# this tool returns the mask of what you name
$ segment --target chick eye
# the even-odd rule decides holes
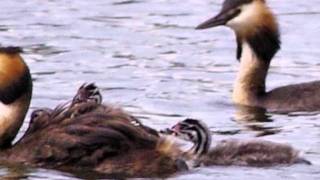
[[[31,122],[31,124],[35,122],[36,119],[40,116],[40,112],[38,111],[34,111],[31,115],[30,124]]]
[[[38,109],[33,111],[31,115],[31,120],[32,120],[39,117],[40,116],[45,115],[43,114],[48,114],[48,115],[53,111],[50,109],[45,109],[47,108],[43,109]]]
[[[39,117],[39,112],[37,110],[35,113],[34,111],[31,115],[31,119],[35,119],[35,118]]]

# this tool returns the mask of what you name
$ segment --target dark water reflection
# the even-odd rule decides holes
[[[267,112],[266,109],[253,107],[243,106],[238,105],[237,107],[236,105],[236,111],[234,114],[234,120],[240,124],[242,126],[246,128],[246,130],[252,131],[257,133],[256,135],[257,137],[276,134],[281,132],[281,128],[279,127],[271,127],[266,124],[273,122],[272,115]]]
[[[141,118],[144,123],[157,129],[163,129],[186,117],[202,119],[210,126],[215,140],[230,138],[258,138],[291,144],[305,153],[306,157],[313,162],[313,166],[274,167],[270,168],[218,167],[200,168],[186,174],[178,174],[171,178],[176,179],[259,179],[320,179],[320,115],[316,113],[273,114],[262,110],[232,106],[231,99],[232,86],[239,63],[235,59],[235,46],[233,33],[226,28],[204,31],[195,31],[194,27],[217,11],[222,1],[208,0],[201,1],[197,0],[97,0],[93,1],[81,0],[2,0],[0,6],[0,41],[2,45],[20,45],[26,50],[24,56],[32,71],[34,82],[34,93],[31,110],[40,107],[53,107],[71,97],[79,85],[87,81],[94,81],[101,87],[105,102],[112,103],[123,107],[128,111]],[[283,47],[272,63],[267,83],[268,90],[283,85],[314,80],[319,80],[320,64],[319,37],[320,25],[319,21],[320,13],[319,0],[300,1],[296,0],[269,0],[270,5],[278,16],[281,28]],[[78,179],[99,178],[91,174],[69,173],[53,170],[11,166],[0,166],[0,176],[27,179]],[[28,117],[19,136],[23,134],[28,124]]]

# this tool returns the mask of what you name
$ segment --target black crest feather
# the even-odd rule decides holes
[[[13,46],[9,46],[7,47],[0,47],[0,53],[15,54],[24,52],[22,51],[24,50],[20,47]]]

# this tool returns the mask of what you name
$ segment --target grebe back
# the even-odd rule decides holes
[[[164,177],[187,168],[180,156],[182,152],[172,139],[161,135],[155,130],[142,124],[138,119],[119,108],[109,105],[102,104],[102,97],[97,87],[93,84],[85,84],[79,88],[78,92],[71,101],[52,109],[48,108],[39,109],[32,112],[29,126],[24,135],[14,145],[12,142],[23,122],[30,104],[32,91],[32,84],[31,75],[28,67],[20,55],[21,49],[16,47],[2,47],[0,51],[0,145],[0,164],[24,164],[29,166],[59,169],[68,171],[89,170],[106,174],[117,174],[123,177]]]

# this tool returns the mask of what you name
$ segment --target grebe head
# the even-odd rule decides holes
[[[223,25],[229,27],[235,31],[237,38],[238,50],[237,54],[237,58],[240,59],[242,51],[242,47],[241,47],[243,43],[248,43],[254,51],[257,56],[262,60],[269,62],[275,54],[280,48],[279,31],[277,22],[275,17],[271,11],[266,4],[265,0],[225,0],[222,8],[220,12],[214,17],[202,23],[195,28],[198,29],[205,29],[219,26]]]
[[[0,113],[0,148],[5,148],[10,147],[12,139],[13,140],[22,124],[30,104],[31,97],[32,91],[32,82],[30,73],[28,68],[24,61],[20,55],[22,49],[18,47],[0,47]]]
[[[211,143],[211,135],[209,130],[207,126],[202,121],[193,119],[187,119],[178,123],[168,130],[166,131],[172,132],[169,134],[172,134],[184,140],[193,142],[193,146],[189,151],[190,153],[195,155],[200,156],[207,153],[210,147]]]
[[[74,104],[88,102],[92,102],[97,104],[101,104],[102,102],[102,96],[100,92],[98,87],[93,83],[88,83],[90,84],[84,83],[78,90],[77,94],[75,96],[72,101],[72,107]]]
[[[48,108],[43,108],[41,109],[37,109],[32,112],[30,117],[29,128],[28,128],[26,133],[24,134],[27,134],[35,131],[41,127],[43,127],[47,126],[50,122],[50,120],[53,110]]]

